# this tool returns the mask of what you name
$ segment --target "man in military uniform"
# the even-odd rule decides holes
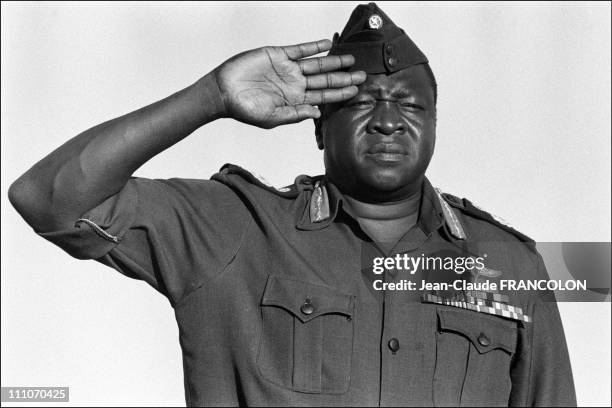
[[[168,298],[175,311],[183,354],[187,405],[397,405],[434,406],[575,405],[573,380],[557,306],[543,295],[529,296],[497,290],[380,290],[377,286],[405,281],[440,283],[456,277],[459,272],[424,268],[407,273],[385,264],[383,272],[373,269],[375,258],[396,256],[460,258],[488,256],[486,266],[460,274],[470,284],[528,277],[546,278],[546,271],[532,241],[465,200],[436,191],[424,176],[435,147],[437,87],[426,57],[403,31],[374,4],[357,6],[341,35],[325,40],[284,47],[266,47],[238,54],[190,86],[161,101],[87,130],[45,157],[10,186],[9,199],[35,231],[79,259],[96,259],[128,276],[144,280]],[[317,177],[299,176],[290,187],[272,189],[238,166],[226,165],[209,180],[178,179],[154,180],[130,177],[139,166],[205,124],[226,116],[264,129],[314,118],[317,144],[324,152],[326,174]],[[307,58],[328,51],[328,56]]]

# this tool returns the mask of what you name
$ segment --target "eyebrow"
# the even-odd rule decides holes
[[[403,88],[396,88],[391,91],[391,96],[401,98],[410,96],[414,93],[409,90],[410,89]],[[371,84],[363,87],[360,92],[380,95],[383,90],[380,86]]]

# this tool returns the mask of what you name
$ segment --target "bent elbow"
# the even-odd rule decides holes
[[[8,190],[8,197],[9,201],[14,208],[23,216],[27,211],[28,203],[31,203],[32,201],[31,193],[33,189],[30,182],[26,181],[22,176],[13,182],[10,186]]]
[[[11,184],[8,190],[8,198],[10,203],[26,222],[36,231],[43,231],[53,227],[48,214],[48,201],[39,190],[35,182],[32,179],[22,176]]]

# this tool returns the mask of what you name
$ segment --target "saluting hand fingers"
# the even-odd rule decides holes
[[[330,40],[326,39],[322,40],[281,47],[286,54],[288,58],[292,60],[296,60],[318,54],[318,53],[325,52],[331,49],[332,44]]]
[[[323,73],[331,71],[342,70],[343,68],[347,68],[351,66],[356,62],[352,55],[346,54],[344,55],[333,55],[322,57],[298,60],[297,62],[303,75],[307,75]]]
[[[356,71],[354,72],[329,72],[322,74],[314,75],[306,77],[306,89],[311,90],[333,88],[341,88],[353,85],[358,85],[362,83],[366,80],[366,73],[363,71]]]
[[[329,103],[334,103],[344,101],[349,99],[355,96],[358,92],[357,86],[351,86],[335,89],[327,89],[307,91],[305,95],[305,99],[304,103],[312,105],[321,105]]]

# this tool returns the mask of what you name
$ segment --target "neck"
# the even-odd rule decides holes
[[[385,205],[404,201],[416,196],[420,196],[425,179],[425,175],[421,174],[404,183],[398,188],[387,190],[373,187],[372,185],[364,183],[359,183],[355,178],[345,177],[341,177],[337,178],[327,170],[325,177],[337,187],[344,196],[349,196],[353,199],[365,203],[380,205]]]
[[[425,178],[423,174],[419,176],[407,183],[396,189],[390,190],[383,190],[374,188],[363,183],[359,184],[354,180],[345,180],[345,182],[338,182],[333,175],[326,172],[326,179],[330,181],[341,191],[344,196],[348,196],[360,202],[379,205],[385,205],[405,201],[421,195],[422,190]]]
[[[349,195],[345,195],[346,200],[357,217],[383,220],[388,219],[396,219],[412,215],[418,212],[420,206],[421,196],[421,190],[419,189],[410,196],[400,201],[383,202],[375,203],[363,202]]]

